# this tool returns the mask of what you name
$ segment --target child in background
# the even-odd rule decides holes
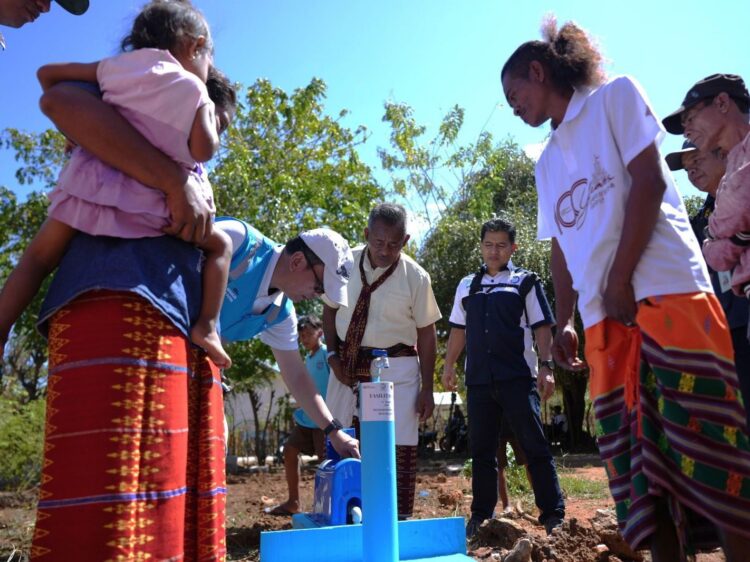
[[[200,178],[205,199],[213,208],[213,195],[200,163],[210,160],[219,146],[219,129],[228,125],[228,113],[217,115],[206,88],[213,50],[209,27],[201,13],[188,2],[154,0],[145,6],[134,22],[131,32],[122,42],[123,54],[94,63],[51,64],[40,68],[38,76],[44,91],[59,82],[74,80],[99,84],[104,101],[112,105],[153,144]],[[102,162],[78,146],[61,173],[56,187],[51,193],[47,219],[25,252],[0,294],[0,341],[4,346],[12,325],[37,292],[43,280],[57,266],[76,230],[95,235],[131,238],[162,236],[171,222],[165,194],[145,186]],[[222,346],[216,325],[226,287],[232,246],[226,234],[215,228],[199,245],[206,255],[203,271],[203,294],[199,318],[191,330],[191,340],[204,349],[217,366],[225,368],[232,364]]]
[[[314,423],[301,408],[294,412],[294,427],[284,446],[284,466],[288,489],[288,499],[283,503],[267,510],[270,515],[289,516],[300,511],[299,490],[299,458],[300,453],[317,455],[319,463],[326,457],[324,432]],[[327,347],[320,342],[323,335],[321,320],[317,316],[309,315],[300,318],[298,322],[299,339],[307,353],[305,359],[307,369],[314,381],[317,389],[325,400],[329,376],[329,370],[327,360]]]
[[[498,439],[498,447],[496,453],[496,458],[498,466],[498,494],[502,507],[503,513],[513,512],[513,508],[510,505],[510,500],[506,472],[509,467],[509,461],[507,451],[507,446],[511,447],[516,465],[523,466],[530,489],[533,489],[526,456],[510,425],[503,416],[500,425],[500,429]]]
[[[551,120],[552,132],[536,167],[539,239],[552,238],[551,267],[555,291],[558,326],[553,345],[554,361],[569,370],[582,370],[574,319],[576,303],[585,328],[585,353],[590,373],[590,394],[594,405],[600,454],[607,471],[621,533],[633,549],[650,548],[653,562],[685,561],[693,547],[722,545],[727,562],[745,561],[750,547],[750,447],[733,359],[732,342],[721,306],[715,297],[683,204],[657,147],[665,134],[640,86],[627,75],[607,80],[602,69],[602,56],[585,31],[570,21],[559,29],[553,18],[543,25],[544,40],[521,44],[504,65],[501,75],[504,94],[515,115],[534,128]]]

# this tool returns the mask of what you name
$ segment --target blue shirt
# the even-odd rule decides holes
[[[305,360],[306,367],[312,378],[318,391],[325,400],[329,376],[329,369],[327,361],[327,350],[326,346],[322,345],[314,354],[307,354]],[[308,428],[316,429],[319,427],[309,417],[301,407],[294,412],[294,421],[301,426]]]

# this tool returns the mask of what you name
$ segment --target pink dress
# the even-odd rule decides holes
[[[711,236],[704,241],[703,252],[709,266],[718,271],[732,271],[731,283],[733,291],[739,295],[743,295],[743,289],[750,281],[750,215],[750,133],[740,143],[730,150],[727,156],[726,171],[717,190],[715,208],[709,219],[708,229]]]
[[[197,110],[210,101],[205,84],[196,76],[186,71],[167,50],[140,49],[103,60],[98,66],[97,76],[104,100],[113,106],[151,143],[194,174],[199,180],[204,196],[210,207],[214,209],[212,190],[201,167],[190,155],[188,140]],[[87,234],[129,238],[155,237],[163,235],[162,228],[170,224],[170,216],[164,193],[148,187],[119,171],[108,166],[78,146],[61,173],[56,187],[50,194],[49,216]]]

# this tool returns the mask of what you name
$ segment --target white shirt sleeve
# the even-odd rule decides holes
[[[537,279],[532,288],[526,296],[526,309],[528,324],[532,329],[545,325],[552,325],[555,323],[549,305],[542,289],[541,282]]]
[[[320,300],[327,306],[334,309],[337,309],[341,306],[337,303],[335,303],[328,298],[325,294],[326,293],[319,295]]]
[[[455,327],[461,327],[465,328],[466,324],[466,313],[464,309],[462,301],[468,294],[472,276],[464,278],[459,282],[454,299],[454,303],[449,320],[450,324]]]
[[[660,121],[656,118],[645,94],[638,83],[630,77],[622,76],[613,80],[606,86],[605,109],[612,134],[619,149],[620,155],[624,165],[628,166],[632,160],[651,144],[660,144],[665,134]]]
[[[296,311],[293,309],[289,317],[265,330],[258,336],[261,341],[273,349],[284,350],[299,350]]]

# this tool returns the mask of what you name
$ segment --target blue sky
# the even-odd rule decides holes
[[[561,2],[478,0],[449,1],[437,0],[381,0],[377,2],[328,0],[196,0],[212,27],[216,49],[215,63],[235,81],[248,85],[261,76],[288,91],[307,84],[313,76],[323,78],[328,86],[327,112],[334,114],[345,108],[351,111],[345,122],[348,126],[366,125],[373,135],[360,151],[366,162],[378,171],[377,147],[388,145],[388,129],[381,121],[385,100],[404,102],[414,107],[415,117],[433,132],[447,110],[457,103],[467,110],[463,141],[472,141],[485,126],[498,139],[510,137],[523,146],[539,143],[547,135],[548,128],[531,129],[514,117],[503,101],[498,71],[511,52],[523,41],[539,38],[540,19],[550,10],[556,13],[560,22],[573,19],[595,35],[609,61],[608,74],[633,74],[644,87],[658,116],[675,109],[692,83],[716,71],[738,73],[750,80],[746,35],[750,17],[750,1],[672,1],[593,2],[581,0]],[[35,78],[36,68],[48,62],[97,60],[117,52],[119,43],[143,2],[139,0],[92,0],[89,12],[80,18],[69,15],[53,2],[52,11],[20,30],[0,28],[6,39],[8,49],[0,54],[0,128],[13,127],[36,132],[51,126],[36,106],[40,91]],[[0,151],[0,184],[16,188],[13,162],[8,151]],[[696,195],[682,171],[675,175],[682,194]],[[662,147],[665,153],[681,146],[681,140],[669,135]]]

